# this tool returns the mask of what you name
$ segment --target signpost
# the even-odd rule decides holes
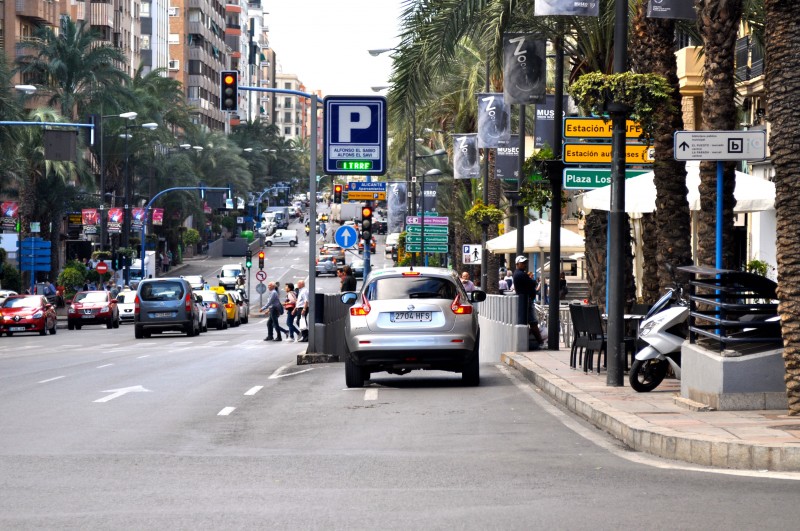
[[[324,172],[330,175],[384,175],[387,169],[387,103],[384,96],[329,96],[324,99]]]
[[[334,235],[334,240],[341,248],[346,249],[351,248],[356,246],[358,242],[358,231],[354,226],[348,225],[343,225],[337,229]]]
[[[563,188],[576,190],[602,188],[611,184],[611,168],[565,168],[563,171]],[[647,170],[626,170],[625,175],[627,179],[649,172]]]
[[[675,131],[674,136],[674,155],[676,160],[702,160],[725,161],[737,161],[748,160],[757,161],[766,159],[766,130],[755,130],[743,131]]]
[[[564,118],[564,123],[563,136],[566,138],[597,138],[612,139],[612,124],[611,120],[605,120],[601,118],[585,117]],[[642,133],[641,125],[629,119],[626,123],[626,138],[638,139]]]
[[[448,231],[449,217],[445,216],[431,216],[425,215],[424,218],[420,216],[406,216],[406,226],[408,234],[406,241],[406,252],[447,253],[449,249],[448,242]],[[420,223],[424,220],[424,226]],[[423,239],[424,241],[424,251],[423,248]]]
[[[100,275],[104,274],[108,272],[108,267],[106,263],[102,261],[96,265],[95,269]]]
[[[31,293],[34,293],[36,272],[49,272],[51,269],[51,241],[36,237],[29,237],[16,244],[19,248],[20,268],[21,272],[30,271],[30,283]]]
[[[429,253],[448,253],[448,244],[443,244],[429,243],[426,238],[424,252]],[[406,252],[422,252],[421,245],[418,243],[414,244],[406,244]]]
[[[351,181],[346,184],[347,199],[350,201],[377,201],[386,199],[386,182],[369,181],[365,182],[355,181]]]
[[[260,270],[256,272],[256,277],[259,282],[264,282],[262,281],[266,280],[267,276],[266,272],[262,270]]]
[[[563,160],[566,163],[589,164],[611,164],[612,145],[609,143],[564,143],[563,150]],[[654,162],[654,147],[643,144],[626,144],[626,164],[634,165],[651,164]]]
[[[462,250],[462,262],[465,264],[478,265],[482,265],[482,245],[478,244],[464,244]]]

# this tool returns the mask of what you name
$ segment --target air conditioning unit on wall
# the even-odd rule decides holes
[[[169,60],[168,66],[168,70],[175,71],[179,70],[179,60]]]

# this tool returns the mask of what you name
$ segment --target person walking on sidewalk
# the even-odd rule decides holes
[[[307,317],[309,305],[309,292],[304,280],[298,280],[298,296],[294,312],[294,315],[297,321],[297,328],[299,329],[301,337],[300,342],[308,342],[308,328]]]
[[[539,347],[544,342],[540,332],[534,304],[536,285],[534,281],[527,273],[528,261],[524,255],[520,255],[515,259],[516,269],[513,275],[513,285],[516,293],[520,299],[519,303],[527,309],[527,322],[529,326],[529,332],[535,339]]]
[[[288,283],[285,285],[286,299],[283,304],[286,315],[286,322],[290,341],[299,342],[301,335],[299,330],[295,327],[294,322],[295,318],[294,315],[297,299],[297,295],[295,291],[293,283]]]
[[[279,296],[274,282],[268,283],[269,294],[266,304],[260,310],[263,314],[268,312],[269,316],[267,322],[268,334],[264,341],[282,341],[281,331],[288,333],[288,330],[284,330],[280,327],[279,318],[282,308]],[[273,334],[273,327],[275,330],[275,337]]]

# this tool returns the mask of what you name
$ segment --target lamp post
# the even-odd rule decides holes
[[[105,250],[106,234],[105,196],[105,174],[104,151],[103,147],[104,141],[104,134],[102,128],[102,120],[109,118],[120,118],[129,120],[133,120],[138,116],[138,112],[131,111],[118,114],[104,115],[100,116],[101,123],[99,148],[100,150],[100,203],[100,249]]]
[[[125,124],[125,190],[124,188],[125,199],[123,221],[123,232],[122,241],[125,248],[129,247],[130,237],[131,197],[131,189],[132,187],[129,166],[129,158],[128,141],[131,135],[128,131],[135,126],[129,124]],[[129,285],[130,273],[130,265],[126,263],[124,276],[126,285]],[[140,125],[145,129],[152,130],[156,129],[159,125],[153,122]],[[143,255],[140,260],[145,260]]]

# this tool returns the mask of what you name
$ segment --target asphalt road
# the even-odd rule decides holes
[[[480,388],[461,388],[459,375],[435,372],[396,376],[376,374],[366,389],[347,390],[341,364],[294,365],[303,344],[262,342],[266,324],[260,316],[246,325],[193,338],[171,334],[135,341],[130,324],[113,331],[96,325],[43,337],[18,335],[0,340],[0,528],[9,529],[361,529],[788,529],[797,526],[800,482],[751,474],[727,475],[648,458],[627,451],[592,428],[565,415],[506,367],[484,363]],[[268,275],[284,283],[305,276],[304,246],[268,249]],[[225,260],[196,262],[181,273],[212,276]],[[321,289],[336,290],[338,278],[321,279]]]

